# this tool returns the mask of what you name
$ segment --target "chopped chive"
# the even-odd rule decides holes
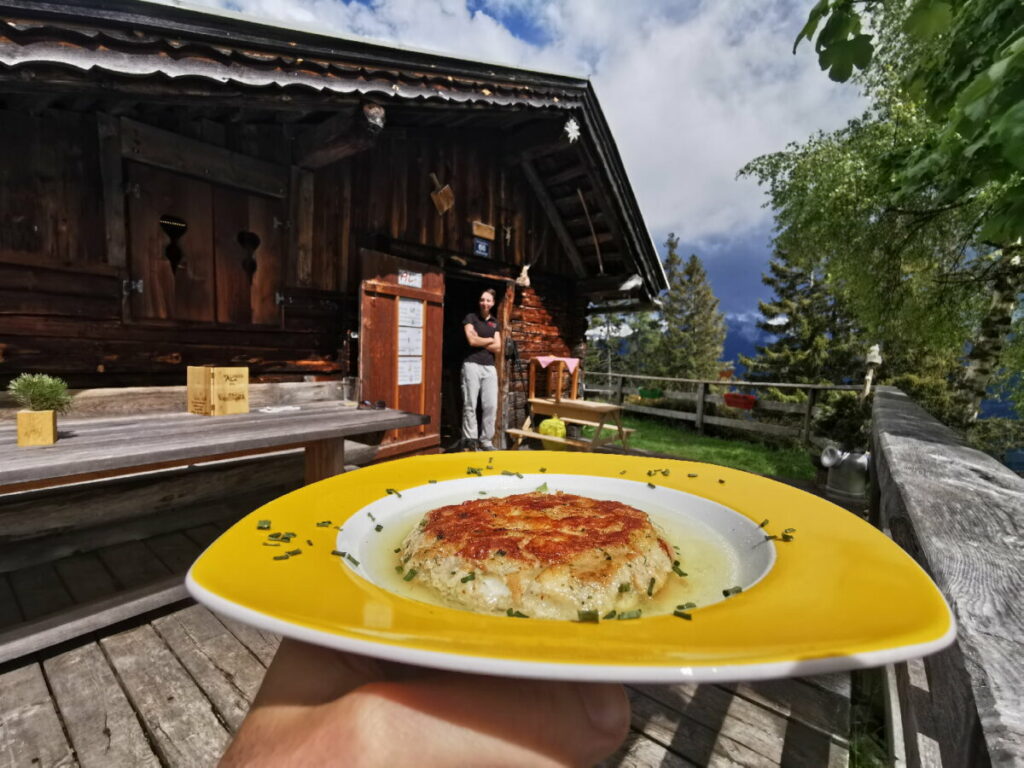
[[[274,532],[269,534],[268,535],[268,539],[275,540],[281,539],[283,535],[279,532]]]
[[[392,551],[395,553],[399,553],[401,551],[400,548],[396,548]]]
[[[434,479],[431,479],[427,481],[431,484],[436,484],[437,482],[438,481]]]
[[[627,473],[625,472],[628,470],[621,470],[619,473],[619,475],[623,475]]]
[[[287,532],[283,535],[289,538],[293,538],[297,536],[298,535],[294,532]]]
[[[723,591],[723,596],[727,598],[728,597],[742,592],[742,587],[738,586],[735,586],[730,588]]]
[[[782,541],[785,542],[789,542],[793,540],[795,538],[790,534],[783,534],[782,537]]]
[[[620,583],[618,590],[619,593],[625,593],[630,591],[631,587],[630,583]]]
[[[312,547],[313,546],[313,542],[309,539],[306,540],[308,546]]]
[[[467,475],[471,475],[482,476],[482,468],[476,467],[467,467]]]
[[[616,611],[614,609],[605,614],[602,618],[605,620],[613,619],[616,615]]]
[[[759,525],[758,527],[763,528],[769,523],[769,519],[764,519]]]
[[[292,556],[296,556],[302,554],[302,550],[297,548],[286,552],[287,555]]]
[[[773,535],[765,535],[764,538],[767,541],[779,539],[777,535],[771,534]]]
[[[648,470],[646,474],[647,474],[648,478],[654,475],[659,471],[657,470]]]
[[[508,553],[503,549],[499,549],[496,551],[496,555],[500,556],[504,556]]]
[[[675,606],[679,610],[688,610],[696,608],[697,606],[694,602],[688,602],[683,604]]]
[[[280,543],[276,542],[262,542],[263,546],[278,547],[280,546]]]
[[[289,555],[288,554],[284,554],[282,555],[274,556],[273,559],[276,560],[285,560],[289,559]]]
[[[698,474],[696,473],[688,473],[687,476],[689,478],[694,478],[698,477]]]
[[[506,615],[510,617],[521,618],[529,618],[529,616],[517,610],[512,610],[514,609],[510,608],[506,610]]]
[[[536,488],[534,492],[540,492],[544,493],[548,492],[549,488],[546,482]]]
[[[783,530],[783,534],[788,534],[795,533],[797,529],[793,528],[788,528]]]
[[[679,610],[672,611],[674,616],[687,620],[692,620],[692,614]]]
[[[271,520],[259,520],[257,526],[257,530],[269,530],[271,524]]]
[[[402,495],[396,490],[392,488],[389,488],[385,490],[388,495],[395,495],[399,498],[402,498]],[[375,519],[372,516],[371,514],[371,519]]]
[[[647,593],[648,597],[653,596],[653,592],[656,581],[654,577],[651,577],[648,584]]]
[[[516,476],[518,473],[512,471],[506,470],[502,470],[501,475],[506,476]]]
[[[468,575],[460,579],[461,582],[464,583],[475,580],[475,572],[470,572]]]
[[[401,575],[404,571],[404,567],[401,565],[399,565],[395,567],[395,571]]]
[[[662,475],[666,477],[670,475],[670,470],[666,468],[661,470]]]
[[[339,532],[343,531],[343,526],[339,525],[338,526],[334,526]]]
[[[354,566],[358,566],[360,565],[359,561],[350,554],[346,553],[345,558],[351,562]]]
[[[487,495],[488,492],[486,491],[478,491],[478,495]]]
[[[411,558],[411,554],[406,554],[402,561],[404,563],[403,564],[408,562]]]
[[[342,551],[336,550],[332,550],[330,554],[333,556],[344,557],[346,556],[346,553]]]
[[[383,530],[383,526],[381,524],[377,524],[374,529],[376,532],[380,532]]]
[[[676,545],[673,545],[673,548],[677,554],[680,552],[680,548]]]
[[[647,484],[648,487],[653,489],[657,487],[653,484],[654,483],[649,482]]]
[[[719,478],[718,481],[719,484],[724,484],[726,480]]]
[[[684,571],[677,565],[672,565],[672,569],[675,574],[680,577],[687,577],[688,573]]]
[[[368,512],[367,514],[371,521],[376,522],[376,519],[372,512]]]
[[[640,617],[643,612],[639,609],[631,611],[618,613],[617,620],[627,620],[636,619]]]
[[[326,520],[316,523],[316,527],[330,527],[333,523],[329,520]]]
[[[547,472],[547,468],[546,467],[542,467],[537,470],[541,473],[545,473]]]
[[[409,582],[417,575],[418,571],[414,567],[407,572],[403,578],[403,581]]]
[[[578,611],[578,621],[584,623],[598,623],[600,619],[599,614],[597,610],[587,610],[583,611]]]

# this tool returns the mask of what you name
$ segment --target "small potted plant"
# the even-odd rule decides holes
[[[72,400],[66,382],[59,378],[43,374],[31,374],[23,373],[8,384],[8,391],[19,405],[24,409],[17,412],[17,445],[22,446],[50,445],[57,441],[56,417],[58,413],[64,413],[70,408]]]

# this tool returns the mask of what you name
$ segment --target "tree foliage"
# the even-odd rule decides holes
[[[1001,0],[984,3],[952,0],[820,0],[797,40],[813,40],[822,67],[837,81],[854,77],[871,103],[864,115],[838,131],[814,136],[781,152],[757,158],[741,171],[765,184],[776,216],[775,248],[809,269],[820,269],[849,304],[871,341],[881,342],[888,360],[896,350],[913,350],[903,360],[934,364],[934,369],[888,369],[945,382],[950,359],[957,374],[947,381],[958,390],[959,423],[971,422],[990,382],[1023,341],[1009,331],[1024,279],[1021,258],[1023,152],[1016,133],[1023,129],[1014,105],[1024,98],[1023,4]],[[966,352],[966,361],[956,366],[955,359]]]
[[[753,380],[800,383],[840,383],[862,374],[864,345],[858,338],[851,318],[842,301],[833,294],[823,276],[790,261],[785,253],[773,257],[762,281],[774,291],[772,301],[758,303],[763,320],[758,323],[759,328],[776,338],[768,344],[756,347],[757,353],[754,357],[740,356],[740,362],[748,368],[747,378]]]
[[[678,253],[678,238],[670,234],[666,243],[667,253],[665,267],[669,288],[662,298],[661,316],[663,331],[655,346],[654,364],[660,375],[684,378],[715,378],[719,370],[726,332],[724,317],[719,308],[719,303],[712,290],[702,263],[695,254],[684,261]]]

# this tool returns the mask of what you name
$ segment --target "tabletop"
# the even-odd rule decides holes
[[[184,413],[167,413],[125,417],[80,419],[61,418],[58,423],[59,439],[53,446],[17,447],[15,424],[0,426],[0,492],[15,490],[45,481],[102,473],[122,472],[136,468],[296,446],[429,423],[429,416],[388,409],[357,409],[337,401],[303,403],[298,409],[268,413],[261,412],[213,417]]]

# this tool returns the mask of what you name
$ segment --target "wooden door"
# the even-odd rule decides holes
[[[131,275],[137,287],[131,294],[131,317],[136,320],[178,320],[211,322],[215,319],[214,268],[212,242],[212,185],[207,182],[136,163],[127,163],[127,189]]]
[[[383,399],[387,407],[430,415],[429,424],[388,432],[382,444],[382,455],[388,455],[431,448],[440,444],[440,428],[444,279],[443,271],[438,267],[405,260],[375,251],[363,250],[361,254],[360,343],[359,365],[362,399],[375,402]]]

